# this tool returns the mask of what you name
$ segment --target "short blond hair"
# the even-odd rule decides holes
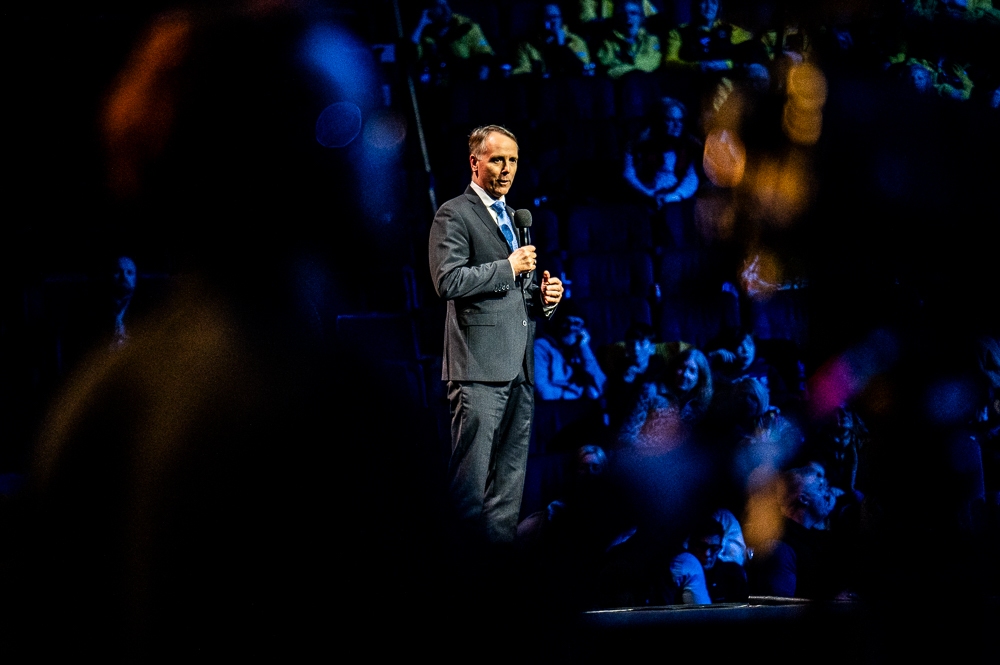
[[[517,140],[513,133],[501,126],[497,125],[486,125],[474,129],[469,136],[469,147],[470,155],[478,157],[482,154],[485,149],[485,144],[488,138],[491,133],[499,133],[506,136],[512,140],[517,144]]]

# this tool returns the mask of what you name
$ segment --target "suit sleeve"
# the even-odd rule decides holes
[[[432,225],[429,240],[429,260],[431,274],[437,294],[445,300],[509,291],[514,287],[514,278],[509,261],[503,259],[472,265],[472,249],[470,238],[469,222],[454,205],[446,204],[437,212]]]

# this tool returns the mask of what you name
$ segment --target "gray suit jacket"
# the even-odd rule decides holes
[[[445,202],[435,216],[429,236],[429,259],[431,275],[437,294],[447,302],[443,358],[442,379],[452,381],[503,382],[515,379],[525,362],[528,380],[533,381],[533,345],[535,324],[530,315],[542,312],[540,291],[534,271],[529,279],[515,279],[508,259],[510,251],[501,231],[480,198],[469,186],[463,195]],[[508,216],[513,219],[514,210],[507,206]]]

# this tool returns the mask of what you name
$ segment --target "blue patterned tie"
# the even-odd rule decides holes
[[[518,246],[518,245],[508,219],[504,203],[500,201],[496,201],[491,206],[497,214],[497,220],[501,230],[506,239],[512,253]]]

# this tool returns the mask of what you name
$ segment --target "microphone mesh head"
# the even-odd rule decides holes
[[[529,228],[532,223],[532,215],[530,211],[526,209],[520,209],[515,211],[514,218],[514,223],[517,228]]]

